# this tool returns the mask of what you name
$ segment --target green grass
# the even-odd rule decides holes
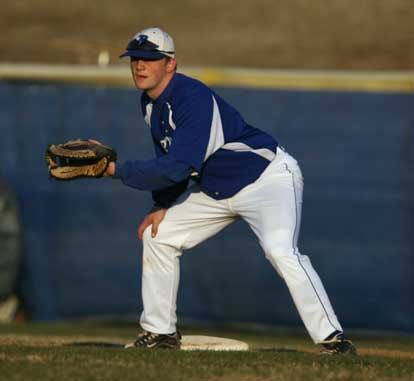
[[[192,352],[161,350],[125,350],[116,346],[112,338],[119,338],[118,343],[134,337],[137,332],[136,327],[128,326],[81,324],[14,324],[0,326],[0,380],[149,380],[302,380],[306,381],[345,380],[372,381],[399,380],[414,380],[414,343],[411,337],[394,337],[388,335],[385,339],[364,337],[353,337],[362,351],[359,357],[339,356],[326,358],[305,351],[314,347],[306,335],[290,335],[279,333],[266,334],[229,332],[206,330],[185,330],[184,334],[218,335],[247,341],[253,349],[247,352]],[[66,343],[59,345],[49,345],[46,340],[33,345],[37,338],[59,337],[66,338]],[[18,338],[31,335],[33,342],[19,342]],[[381,355],[366,354],[376,349],[386,350]],[[6,342],[5,337],[16,338],[16,342]],[[79,345],[78,337],[82,337],[85,344]]]

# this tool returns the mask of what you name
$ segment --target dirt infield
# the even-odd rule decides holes
[[[94,337],[78,336],[46,336],[24,335],[0,335],[0,346],[21,345],[27,347],[50,347],[73,346],[109,347],[119,347],[121,348],[129,341],[122,338],[116,337],[106,337],[98,336]],[[371,348],[367,348],[358,348],[358,352],[360,356],[378,356],[388,358],[395,358],[410,359],[414,360],[414,352],[395,350]],[[256,351],[264,350],[269,351],[283,351],[285,347],[271,347],[267,346],[263,348],[254,345],[251,350]],[[318,353],[319,348],[311,349],[300,346],[298,346],[295,350],[291,349],[292,352]]]
[[[46,0],[2,1],[2,18],[0,38],[0,62],[26,62],[96,64],[100,51],[108,51],[111,63],[119,64],[118,55],[125,47],[127,40],[139,29],[149,26],[158,25],[168,30],[175,37],[180,66],[215,66],[318,69],[379,69],[398,70],[414,69],[414,50],[412,45],[414,10],[411,0],[332,0],[328,2],[321,0],[310,1],[302,0],[262,0],[238,2],[236,7],[232,0],[179,0],[175,1],[161,0],[144,3],[131,0],[88,2],[81,0],[73,0],[69,2]]]

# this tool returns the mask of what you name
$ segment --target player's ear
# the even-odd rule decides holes
[[[177,64],[176,59],[174,58],[167,58],[167,70],[168,72],[172,72],[176,70]]]

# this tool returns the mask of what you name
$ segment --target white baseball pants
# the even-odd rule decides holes
[[[236,219],[240,217],[246,221],[258,238],[266,257],[286,283],[294,302],[308,332],[315,343],[320,342],[336,330],[343,331],[320,279],[307,256],[300,254],[297,245],[300,223],[303,186],[303,178],[297,162],[279,147],[276,157],[257,180],[243,189],[234,196],[223,200],[215,200],[199,190],[198,186],[190,187],[168,211],[160,226],[156,237],[151,238],[151,226],[144,231],[143,246],[142,296],[144,309],[140,321],[142,328],[151,332],[164,334],[176,332],[176,303],[179,280],[179,258],[183,251],[191,248],[217,233]]]

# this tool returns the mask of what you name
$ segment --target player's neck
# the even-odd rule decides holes
[[[175,73],[176,72],[174,72],[166,74],[162,81],[154,88],[152,89],[146,90],[146,94],[154,101],[162,94],[172,79]]]

